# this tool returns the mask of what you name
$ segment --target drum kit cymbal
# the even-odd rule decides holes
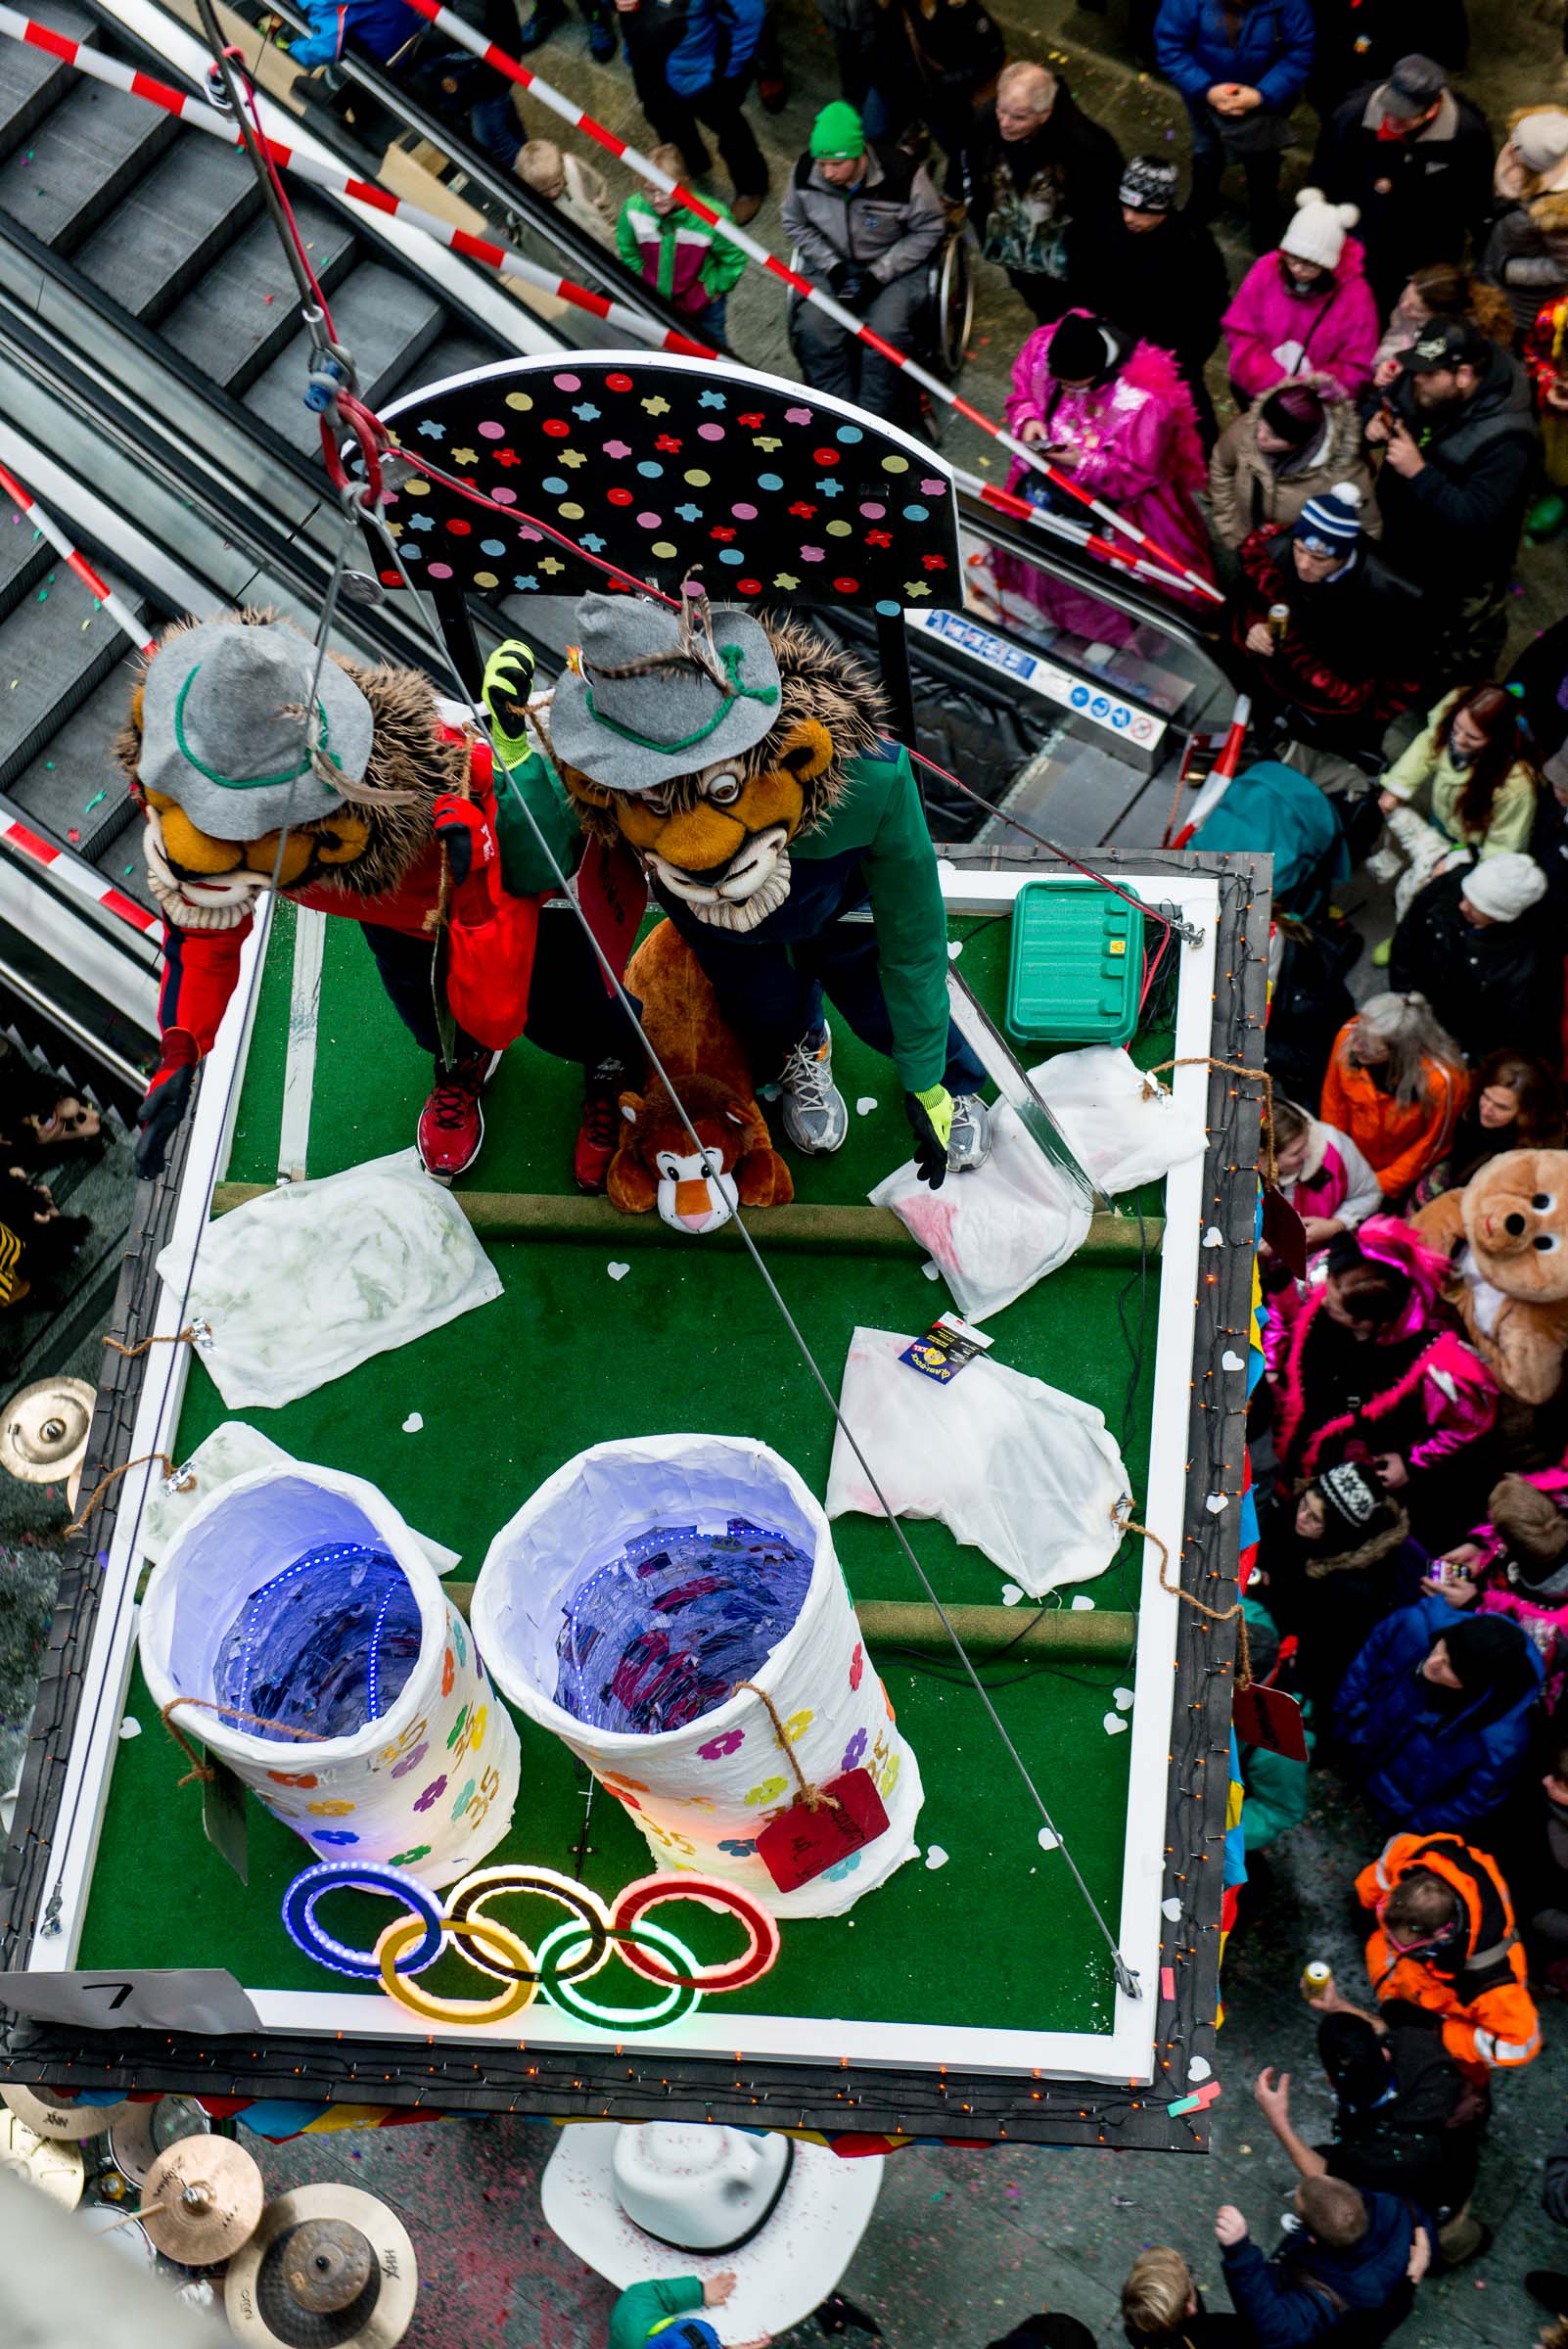
[[[411,2239],[394,2213],[375,2196],[333,2181],[300,2188],[266,2201],[263,2176],[254,2158],[233,2140],[212,2134],[207,2114],[189,2097],[99,2105],[56,2103],[26,2089],[0,2088],[0,2170],[30,2183],[68,2208],[82,2203],[93,2154],[102,2156],[84,2219],[133,2264],[225,2273],[217,2284],[231,2330],[254,2349],[395,2349],[412,2322],[418,2291],[417,2263]]]
[[[39,1485],[65,1483],[69,1506],[74,1509],[95,1402],[95,1390],[83,1380],[56,1375],[39,1380],[18,1392],[0,1411],[0,1466],[21,1481]]]

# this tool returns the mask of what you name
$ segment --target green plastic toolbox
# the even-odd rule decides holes
[[[1086,879],[1067,874],[1024,881],[1014,904],[1006,1016],[1009,1030],[1027,1041],[1123,1044],[1135,1034],[1143,959],[1144,915],[1136,907]]]

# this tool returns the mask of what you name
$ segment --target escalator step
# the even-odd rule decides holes
[[[420,368],[420,364],[439,334],[447,315],[438,296],[422,285],[380,263],[366,261],[355,267],[333,296],[332,310],[339,341],[354,355],[362,398],[375,409]],[[307,347],[303,331],[273,362],[249,392],[246,405],[297,446],[314,448],[320,439],[316,418],[301,405],[307,371]]]
[[[127,779],[113,756],[113,742],[127,714],[134,678],[134,655],[121,639],[121,656],[61,726],[47,738],[8,787],[7,795],[39,829],[90,859],[98,853],[108,853],[112,864],[121,842],[129,843],[118,855],[119,868],[139,854],[140,825],[130,806]],[[101,622],[98,619],[84,636],[77,627],[76,642],[91,646]],[[44,611],[54,611],[56,589]],[[10,671],[0,682],[1,694],[9,683]],[[0,649],[9,640],[0,631]],[[101,792],[108,796],[92,806]]]
[[[271,221],[263,216],[253,224],[169,314],[163,325],[164,336],[199,372],[240,396],[300,331],[295,286]],[[354,231],[347,219],[309,200],[294,199],[294,208],[318,280],[329,294],[352,264]],[[298,394],[302,396],[305,379],[300,375]]]
[[[7,38],[0,42],[0,159],[24,145],[30,132],[68,91],[79,84],[79,76],[73,68],[40,50]],[[87,13],[57,4],[57,0],[39,0],[27,13],[50,28],[77,41],[90,38],[95,28]]]
[[[507,354],[497,348],[493,342],[457,332],[443,337],[430,355],[430,361],[419,380],[425,384],[459,375],[480,367],[493,365]]]
[[[42,585],[50,570],[58,565],[59,557],[27,519],[13,510],[9,521],[0,520],[0,622]]]
[[[157,911],[157,904],[148,885],[142,843],[143,827],[139,816],[132,825],[121,830],[117,838],[105,844],[91,860],[97,869],[122,895],[150,910]]]
[[[144,324],[157,325],[261,211],[262,200],[250,164],[242,158],[202,137],[183,139],[122,201],[115,214],[90,236],[76,258],[83,273]]]
[[[48,115],[47,128],[29,151],[14,152],[0,167],[0,210],[63,256],[71,253],[99,223],[111,217],[122,199],[179,134],[173,119],[134,96],[97,84],[78,82]]]
[[[23,603],[0,625],[0,791],[5,791],[38,757],[52,757],[48,742],[124,656],[125,644],[119,630],[97,607],[87,588],[61,563],[49,587]],[[78,778],[77,806],[85,815],[87,804],[105,784]],[[135,591],[112,579],[134,609],[141,602]]]

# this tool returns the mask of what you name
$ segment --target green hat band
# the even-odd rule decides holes
[[[312,770],[328,789],[336,788],[316,765],[317,754],[341,769],[343,761],[331,752],[329,722],[324,704],[318,699],[315,706],[320,727],[315,746],[306,748],[300,760],[293,766],[275,773],[245,778],[228,775],[201,760],[189,742],[185,730],[185,705],[203,664],[197,663],[179,690],[173,713],[173,729],[176,743],[186,762],[206,779],[222,788],[244,791],[276,787],[292,783]]]

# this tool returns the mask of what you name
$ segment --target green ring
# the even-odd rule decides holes
[[[616,1928],[614,1938],[659,1949],[682,1978],[670,1986],[663,2001],[648,2008],[628,2009],[601,2006],[575,1989],[569,1979],[552,1978],[553,1946],[569,1938],[586,1938],[584,1926],[569,1917],[547,1934],[537,1949],[536,1961],[542,1993],[556,2005],[585,2022],[616,2031],[644,2031],[681,2020],[701,2003],[694,1979],[698,1966],[695,1955],[669,1931],[654,1925]]]

